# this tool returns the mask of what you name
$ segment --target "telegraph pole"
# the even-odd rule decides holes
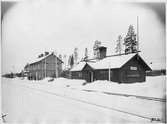
[[[46,77],[46,59],[45,57],[45,62],[44,60],[45,63],[44,64],[45,66],[44,71],[45,71],[44,75],[45,73],[45,79]]]
[[[36,80],[38,80],[38,72],[36,72]]]
[[[138,19],[138,15],[137,18],[137,54],[139,50],[139,26]]]
[[[109,64],[109,74],[108,72],[109,76],[108,74],[109,80],[110,82],[111,80],[110,76],[111,72],[110,67],[110,62]]]
[[[57,65],[57,52],[54,52],[55,58],[55,75],[57,79],[58,75],[58,71],[57,68],[58,70]]]

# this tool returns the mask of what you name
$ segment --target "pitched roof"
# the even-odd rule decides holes
[[[95,63],[91,63],[90,66],[95,69],[105,69],[112,68],[110,69],[115,68],[120,68],[122,66],[129,60],[134,56],[137,54],[126,54],[128,55],[114,56],[105,58]]]
[[[90,62],[88,62],[87,63],[91,68],[96,69],[105,69],[112,68],[110,69],[116,68],[120,68],[127,62],[137,54],[135,53],[131,54],[117,56],[114,56],[105,58],[94,63]],[[74,67],[71,71],[80,71],[85,67],[86,63],[86,62],[80,62],[79,64]],[[147,66],[147,69],[151,69],[150,68],[147,64],[146,68]],[[141,59],[143,62],[144,63],[146,64],[143,60]]]
[[[86,64],[86,62],[84,61],[82,62],[81,62],[72,68],[71,71],[81,71],[84,67]]]
[[[54,55],[55,56],[53,53],[54,52],[49,53],[48,55],[44,55],[44,56],[39,58],[35,58],[35,59],[29,62],[29,64],[33,64],[39,62],[44,59],[51,55]],[[56,56],[59,60],[63,63],[63,61],[59,58]]]

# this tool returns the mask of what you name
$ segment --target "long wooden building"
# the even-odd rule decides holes
[[[62,60],[55,55],[54,55],[53,51],[52,53],[45,52],[45,54],[42,54],[37,58],[28,64],[24,67],[24,71],[27,72],[27,75],[29,79],[38,80],[42,79],[46,77],[59,77],[62,71],[62,62],[63,64]]]
[[[87,81],[87,82],[91,82],[97,80],[109,80],[115,82],[124,83],[143,82],[146,80],[146,71],[151,69],[141,57],[139,54],[134,53],[132,54],[127,54],[116,56],[106,57],[99,60],[95,62],[80,62],[78,65],[71,69],[71,77],[74,79],[83,79]]]

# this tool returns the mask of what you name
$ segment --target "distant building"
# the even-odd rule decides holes
[[[54,55],[54,53],[45,52],[45,54],[43,54],[39,55],[37,59],[28,64],[24,67],[24,71],[26,72],[29,79],[33,79],[38,80],[42,79],[46,77],[59,77],[62,71],[62,63],[63,63],[61,59]]]
[[[153,76],[166,75],[166,62],[165,61],[163,62],[152,62],[148,65],[150,66],[152,70],[148,71],[147,71],[146,75],[149,76]]]
[[[92,60],[85,62],[80,62],[78,65],[71,69],[71,78],[76,79],[83,79],[87,81],[87,82],[91,82],[97,80],[109,80],[115,82],[124,83],[143,82],[146,80],[146,71],[151,69],[146,63],[140,56],[140,55],[135,53],[131,54],[113,56],[107,57],[103,57],[106,56],[104,53],[106,54],[104,47],[103,50],[99,53],[100,55],[103,59],[97,61],[93,60]]]

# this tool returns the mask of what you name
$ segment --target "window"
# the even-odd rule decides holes
[[[137,67],[131,66],[130,65],[130,70],[137,70]]]

